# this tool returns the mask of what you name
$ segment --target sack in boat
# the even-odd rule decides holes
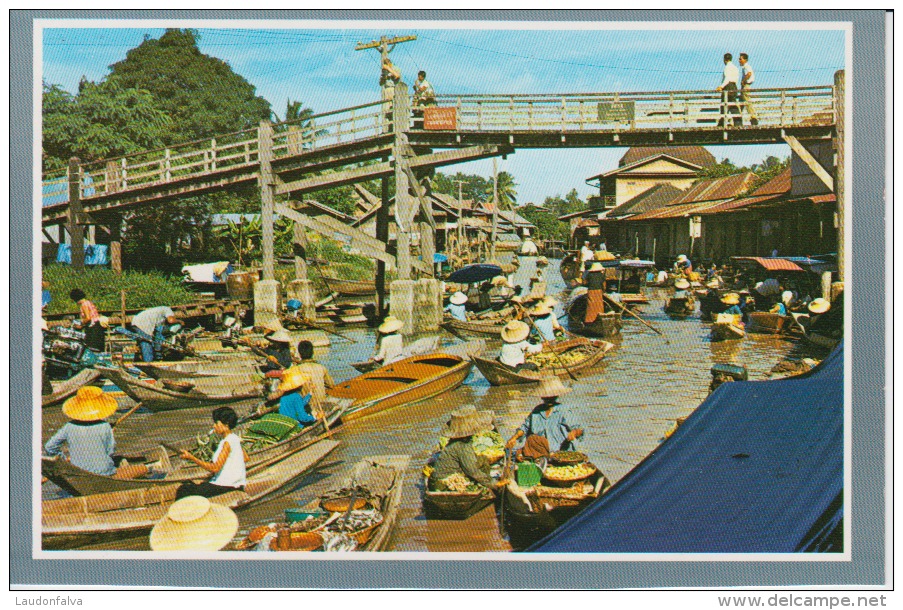
[[[250,427],[245,435],[245,438],[255,438],[266,437],[277,441],[281,441],[291,435],[299,426],[297,420],[287,416],[275,413],[271,413],[264,416]]]

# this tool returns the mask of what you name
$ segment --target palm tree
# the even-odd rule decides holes
[[[516,200],[517,194],[516,190],[517,184],[514,180],[513,175],[506,171],[498,172],[498,184],[497,188],[498,204],[498,208],[502,210],[513,210],[516,204]],[[493,182],[490,180],[486,188],[486,193],[491,197],[493,193]]]
[[[328,133],[326,129],[314,130],[313,119],[314,113],[313,109],[304,106],[303,102],[287,99],[284,121],[292,123],[284,126],[285,131],[289,132],[289,148],[297,154],[302,148],[309,147],[314,139]],[[275,122],[282,122],[274,111],[273,114]]]

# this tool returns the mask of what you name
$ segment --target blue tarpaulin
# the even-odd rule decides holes
[[[719,387],[674,434],[595,503],[530,548],[529,552],[670,553],[785,553],[807,551],[841,551],[843,520],[843,374],[843,343],[821,365],[804,375],[775,381],[726,383]]]
[[[85,255],[84,260],[85,265],[104,265],[108,263],[108,246],[101,244],[92,245],[85,243],[84,248]],[[58,245],[56,262],[66,264],[71,264],[71,244],[60,244]]]

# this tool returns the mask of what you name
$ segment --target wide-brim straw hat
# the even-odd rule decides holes
[[[67,400],[64,404],[62,410],[65,415],[71,419],[82,421],[95,421],[104,420],[115,412],[118,405],[114,398],[104,393],[101,388],[91,385],[80,387],[75,396]]]
[[[306,374],[296,365],[285,370],[278,388],[279,392],[287,392],[298,388],[310,381],[310,377]]]
[[[237,532],[239,524],[237,516],[230,508],[211,502],[206,498],[199,496],[188,496],[173,503],[168,510],[167,515],[154,526],[150,535],[150,546],[153,551],[218,551],[227,545]]]
[[[271,334],[266,336],[266,339],[271,342],[282,343],[291,343],[292,339],[291,335],[284,329],[281,329]]]
[[[600,250],[595,252],[594,253],[594,260],[599,261],[608,261],[615,260],[616,257],[610,252],[606,250]]]
[[[533,391],[533,395],[540,398],[548,398],[557,397],[572,391],[571,389],[564,385],[560,379],[556,376],[548,376],[542,378],[538,387]]]
[[[685,289],[690,288],[691,284],[688,280],[684,279],[679,279],[674,282],[674,287],[678,289]]]
[[[721,302],[727,305],[735,305],[739,304],[740,300],[739,294],[735,293],[729,293],[721,297]]]
[[[451,304],[458,305],[462,305],[468,301],[467,295],[462,292],[458,291],[453,294],[449,299]]]
[[[597,262],[591,265],[589,269],[590,272],[603,271],[605,270],[604,266],[601,263]]]
[[[512,320],[501,330],[501,337],[504,342],[509,343],[518,343],[526,339],[529,334],[530,330],[529,326],[525,323],[519,320]]]
[[[486,430],[491,427],[492,416],[473,409],[463,408],[452,413],[450,419],[443,432],[443,436],[451,439],[468,437]]]
[[[784,291],[781,296],[781,300],[785,305],[788,304],[793,301],[793,292],[791,291]]]
[[[492,285],[497,286],[509,286],[509,284],[506,277],[502,275],[492,277],[491,281]]]
[[[543,300],[532,309],[532,314],[536,316],[544,316],[549,314],[552,312],[551,308],[547,305],[545,301]]]
[[[385,334],[395,332],[403,328],[404,324],[401,320],[392,316],[387,316],[382,324],[378,328],[378,332]]]
[[[278,319],[272,319],[263,326],[267,331],[272,332],[277,332],[284,329],[281,323]]]
[[[541,256],[537,258],[536,263],[537,266],[545,266],[549,264],[549,262],[548,258],[544,256]]]
[[[716,289],[720,286],[718,281],[713,279],[707,282],[706,282],[705,286],[708,288],[712,289]]]
[[[677,262],[684,262],[688,260],[686,255],[682,254],[677,256]]]
[[[808,304],[808,309],[811,313],[816,314],[821,314],[827,312],[831,306],[830,302],[825,299],[821,298],[816,298]]]

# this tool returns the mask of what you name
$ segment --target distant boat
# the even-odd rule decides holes
[[[551,359],[550,364],[539,371],[533,371],[525,370],[517,371],[495,359],[477,357],[473,358],[477,367],[487,380],[493,385],[506,385],[536,383],[545,375],[568,376],[593,367],[599,364],[604,358],[606,353],[613,348],[613,344],[603,341],[592,341],[577,338],[553,343],[547,349],[560,354],[576,349],[580,350],[585,357],[571,364],[567,364]]]
[[[342,296],[370,296],[376,294],[376,285],[375,280],[354,280],[342,279],[326,276],[322,278],[329,288],[330,292],[337,292]]]
[[[599,314],[593,322],[586,324],[585,318],[587,303],[586,293],[576,296],[567,309],[569,330],[574,333],[593,337],[607,338],[619,334],[622,326],[622,312],[607,311]]]

